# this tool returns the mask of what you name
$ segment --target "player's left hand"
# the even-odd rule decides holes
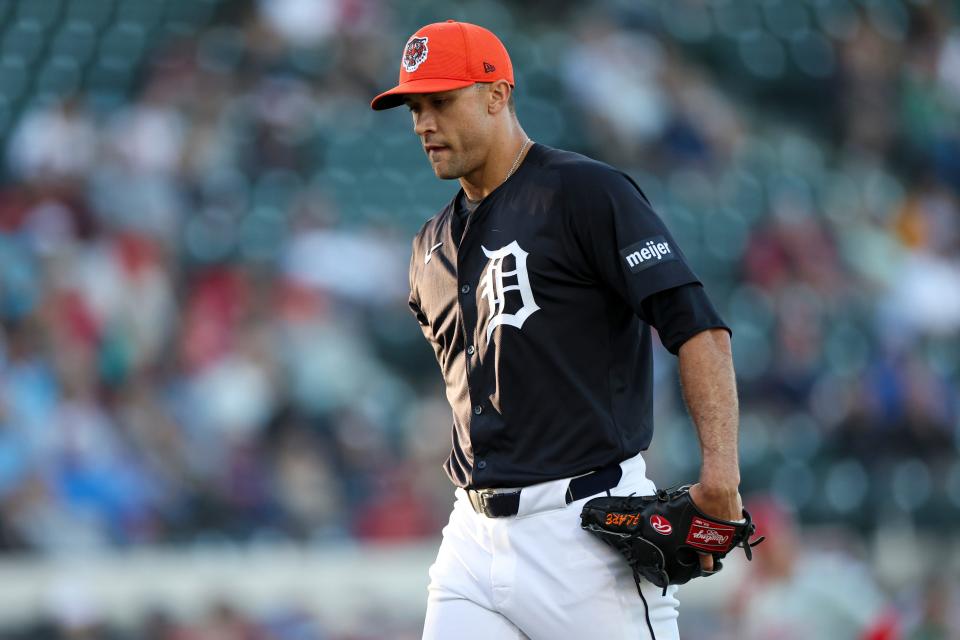
[[[740,520],[743,516],[743,509],[741,496],[736,488],[728,489],[712,487],[699,483],[691,485],[689,492],[690,497],[696,506],[707,515],[723,520],[734,521]],[[705,572],[713,572],[714,560],[712,555],[708,553],[700,553],[700,567]]]

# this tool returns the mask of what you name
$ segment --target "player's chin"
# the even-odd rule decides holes
[[[433,168],[435,174],[438,178],[446,180],[459,179],[463,174],[455,169],[456,168],[444,163],[434,163]]]

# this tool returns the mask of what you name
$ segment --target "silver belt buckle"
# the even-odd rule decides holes
[[[487,506],[487,501],[490,494],[485,489],[478,494],[480,505],[480,510],[483,515],[490,517]]]
[[[471,490],[467,492],[472,506],[476,512],[483,515],[487,516],[487,505],[486,503],[488,494],[487,490],[480,489],[482,490]]]

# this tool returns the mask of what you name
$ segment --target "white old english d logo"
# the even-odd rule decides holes
[[[527,318],[540,309],[533,297],[526,266],[527,253],[514,241],[495,251],[490,251],[485,247],[481,247],[490,261],[481,279],[479,293],[487,299],[490,311],[490,318],[486,330],[486,336],[488,345],[493,331],[498,325],[507,324],[520,329]],[[506,292],[516,291],[520,294],[521,307],[514,313],[505,313],[506,301]],[[503,259],[510,255],[514,256],[515,264],[514,271],[503,271]],[[516,283],[505,284],[504,279],[515,275]]]

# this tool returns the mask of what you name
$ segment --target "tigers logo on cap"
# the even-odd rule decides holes
[[[416,71],[419,66],[427,59],[428,53],[428,37],[414,37],[409,40],[405,47],[402,62],[404,69],[409,73]]]

